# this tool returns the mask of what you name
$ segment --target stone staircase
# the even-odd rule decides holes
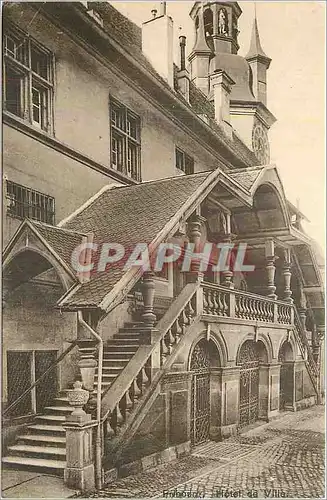
[[[59,396],[55,398],[52,405],[44,409],[44,414],[36,416],[34,422],[27,427],[24,433],[17,436],[15,444],[7,448],[7,455],[2,460],[3,466],[24,469],[30,469],[62,475],[66,464],[66,441],[65,430],[62,426],[67,417],[73,410],[68,401],[67,393],[63,391]],[[102,394],[106,392],[114,381],[139,348],[139,337],[143,323],[139,322],[125,324],[107,343],[104,347],[103,361],[102,382],[101,386]],[[94,384],[94,394],[96,394],[98,373],[96,373]],[[162,304],[158,315],[161,316],[165,312]],[[164,306],[169,307],[170,302],[166,302]]]

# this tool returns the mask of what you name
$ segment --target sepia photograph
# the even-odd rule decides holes
[[[149,1],[9,1],[1,1],[2,43],[2,151],[1,498],[40,499],[85,498],[245,498],[326,498],[325,463],[325,377],[326,75],[326,5],[324,1]]]

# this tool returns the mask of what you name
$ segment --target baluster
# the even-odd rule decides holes
[[[184,307],[181,313],[182,319],[184,325],[189,325],[190,323],[190,321],[186,313],[185,307]]]
[[[133,382],[133,392],[134,400],[138,400],[138,399],[141,394],[141,389],[140,389],[137,381],[137,377],[136,377]]]
[[[181,326],[180,325],[179,320],[179,316],[174,323],[175,333],[176,342],[177,344],[180,340],[182,333],[183,335],[183,330]]]
[[[249,319],[249,313],[248,302],[248,298],[246,297],[244,297],[244,306],[245,318],[248,319]]]
[[[105,423],[106,427],[106,436],[111,439],[112,438],[115,436],[115,432],[113,427],[112,424],[111,420],[112,418],[112,414],[110,414],[107,419]]]
[[[228,316],[228,306],[227,299],[228,295],[225,293],[222,294],[223,308],[223,316]]]
[[[215,306],[213,301],[212,298],[212,291],[210,288],[208,291],[208,314],[213,315],[214,313]]]
[[[203,294],[203,310],[204,314],[209,314],[209,309],[208,294],[208,290],[205,288],[204,287]]]
[[[171,329],[170,328],[165,336],[166,342],[166,346],[167,344],[169,354],[171,354],[171,353],[173,349],[173,344],[175,343],[175,339],[172,333]]]
[[[185,310],[186,308],[186,313],[189,319],[189,324],[191,323],[191,319],[192,319],[195,313],[194,309],[193,308],[190,300],[187,304]]]
[[[243,311],[244,313],[243,306],[243,296],[241,296],[243,295],[239,296],[239,317],[242,318],[243,318]]]
[[[240,315],[240,296],[236,294],[235,297],[235,316],[238,318]]]
[[[150,383],[150,381],[145,369],[145,366],[143,366],[141,372],[141,374],[142,394],[145,389]]]
[[[168,349],[166,344],[165,337],[162,339],[161,340],[161,364],[164,364],[165,360],[169,353],[169,349]]]
[[[250,313],[250,319],[255,319],[254,309],[253,304],[254,299],[251,299],[250,296],[248,301]]]
[[[119,404],[119,402],[116,407],[116,433],[119,433],[124,422],[124,418],[121,412],[121,410]]]
[[[125,396],[125,411],[128,415],[130,413],[133,407],[133,402],[130,395],[130,391],[132,386],[126,391]]]

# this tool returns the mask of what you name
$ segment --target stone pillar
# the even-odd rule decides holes
[[[93,434],[93,429],[98,423],[91,420],[91,415],[85,413],[82,408],[87,402],[89,396],[88,391],[82,389],[82,383],[78,381],[74,383],[74,389],[68,392],[69,404],[74,407],[74,411],[66,417],[66,421],[63,426],[66,431],[66,467],[64,471],[64,480],[66,485],[71,488],[75,488],[85,492],[94,490],[95,484],[94,457],[92,438]]]
[[[156,317],[153,311],[153,309],[155,290],[154,275],[151,271],[147,271],[143,273],[142,291],[144,307],[144,311],[142,315],[142,319],[144,323],[146,329],[152,329],[156,320]]]
[[[292,277],[291,268],[291,260],[290,251],[288,248],[284,253],[283,273],[284,281],[284,295],[283,300],[292,304],[293,303],[291,287],[291,275]]]
[[[301,322],[305,331],[306,331],[306,312],[307,314],[306,300],[304,292],[302,288],[301,287],[300,294],[300,302],[298,310]]]
[[[277,299],[277,295],[275,293],[276,289],[275,282],[275,265],[276,257],[274,254],[274,240],[267,240],[265,243],[266,268],[267,276],[267,296],[273,299]]]
[[[280,403],[280,363],[272,364],[267,366],[267,377],[268,375],[267,384],[268,392],[266,420],[268,421],[279,413]],[[259,399],[260,397],[260,389],[259,391]],[[264,392],[265,390],[263,387],[262,389]]]
[[[221,283],[222,285],[232,289],[234,288],[233,278],[232,261],[231,259],[232,255],[230,250],[227,260],[228,270],[224,271],[221,271],[222,280]],[[221,214],[222,217],[226,217],[226,227],[227,231],[225,235],[222,237],[221,242],[227,244],[225,245],[230,245],[232,242],[235,236],[230,231],[230,214]]]
[[[221,440],[221,435],[222,401],[222,368],[211,368],[210,373],[210,406],[211,410],[210,423],[210,440]]]
[[[202,223],[206,220],[201,216],[196,214],[188,223],[187,230],[187,234],[189,239],[189,243],[194,244],[194,252],[200,253],[201,227]],[[203,272],[200,271],[200,259],[192,259],[190,269],[191,270],[186,272],[186,279],[187,283],[192,283],[204,280],[203,279]]]
[[[240,374],[240,366],[228,366],[221,369],[221,437],[226,438],[236,434],[239,421],[239,396]]]

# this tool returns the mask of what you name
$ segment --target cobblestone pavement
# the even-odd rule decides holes
[[[183,498],[187,497],[230,498],[324,498],[324,407],[320,406],[294,413],[289,413],[271,423],[257,427],[237,437],[220,442],[208,442],[194,449],[192,455],[133,476],[115,481],[92,497],[133,498],[156,497]]]

